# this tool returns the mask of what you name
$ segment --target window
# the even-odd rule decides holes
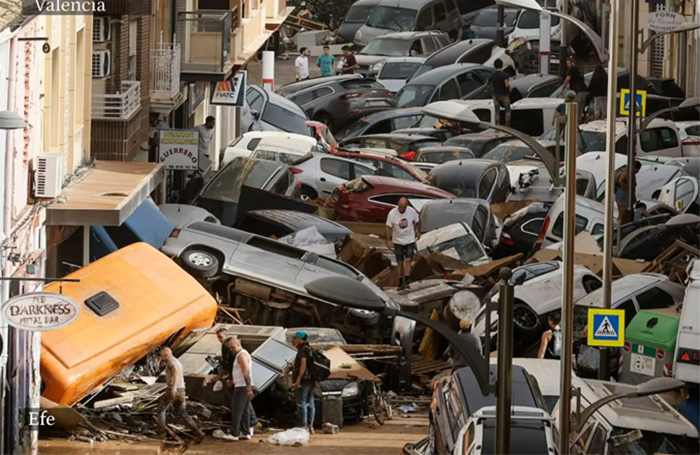
[[[440,36],[435,37],[438,44],[438,48],[440,49],[447,46],[451,44],[449,37],[444,35],[440,35]]]
[[[495,182],[497,175],[497,170],[493,168],[490,169],[483,175],[479,184],[477,197],[481,199],[488,199]]]
[[[261,138],[254,138],[252,139],[251,139],[246,148],[249,150],[254,151],[256,147],[257,147],[261,140]]]
[[[60,105],[59,107],[61,89],[60,78],[62,65],[61,64],[61,58],[60,49],[58,48],[52,51],[51,56],[51,77],[50,100],[50,109],[51,113],[50,122],[50,148],[59,147],[60,141],[60,132],[59,119],[63,116],[59,115],[60,109]]]
[[[313,101],[315,97],[314,96],[314,90],[308,90],[308,91],[300,93],[300,94],[290,97],[289,99],[295,102],[301,106],[303,106]]]
[[[357,178],[367,175],[374,175],[375,171],[371,168],[363,165],[358,164],[354,164],[354,177]]]
[[[398,205],[398,203],[399,199],[404,196],[399,195],[390,194],[386,195],[383,195],[370,198],[372,201],[393,205]]]
[[[421,31],[427,30],[432,26],[433,20],[430,8],[426,8],[419,14],[416,25],[416,30]]]
[[[387,148],[387,144],[385,140],[381,139],[367,138],[362,142],[362,147],[369,148]]]
[[[661,128],[648,129],[642,132],[640,139],[640,145],[642,150],[647,153],[670,148],[678,147],[679,143],[675,131],[670,128],[665,127]]]
[[[700,125],[694,125],[686,128],[685,131],[687,135],[698,136],[700,136]]]
[[[685,210],[688,206],[692,204],[695,194],[695,187],[692,182],[688,179],[685,178],[677,181],[676,188],[674,206],[679,212]]]
[[[448,100],[455,99],[459,98],[459,92],[457,84],[454,79],[450,79],[441,87],[438,100]]]
[[[416,13],[415,10],[390,6],[378,6],[374,11],[367,21],[367,25],[374,28],[397,31],[410,30],[413,26]]]
[[[389,133],[393,130],[391,126],[391,120],[383,120],[376,123],[367,129],[363,134],[372,134]]]
[[[463,97],[477,89],[483,85],[483,81],[477,78],[474,73],[468,72],[457,76],[457,80],[459,84],[462,98]]]
[[[604,225],[599,223],[597,225],[596,223],[591,231],[591,235],[595,236],[596,235],[600,235],[604,233]]]
[[[393,79],[406,80],[413,75],[421,64],[420,62],[385,62],[377,78],[378,79]]]
[[[563,238],[563,213],[560,213],[552,229],[552,235],[558,238]],[[576,215],[575,220],[576,227],[575,228],[575,233],[576,235],[585,230],[588,224],[588,219],[580,215]]]
[[[474,440],[475,436],[475,426],[472,422],[472,425],[471,423],[465,433],[464,446],[465,450],[470,448],[470,447]]]
[[[419,120],[420,116],[418,114],[413,116],[398,117],[393,119],[393,130],[389,130],[391,131],[411,127]]]
[[[543,109],[513,109],[511,115],[511,127],[528,135],[529,136],[539,136],[544,132]],[[501,116],[502,124],[505,124],[505,110],[501,110]]]
[[[625,312],[625,323],[628,324],[634,317],[637,313],[637,311],[633,301],[630,299],[624,302],[618,306],[613,309],[624,310]]]
[[[528,97],[549,97],[553,91],[559,88],[562,84],[557,78],[551,82],[539,86],[526,95]]]
[[[447,0],[445,4],[447,8],[448,14],[450,16],[456,16],[458,13],[459,15],[457,6],[455,2],[451,0]]]
[[[418,107],[426,106],[428,97],[433,93],[435,86],[429,85],[405,85],[397,95],[396,101],[397,105],[397,108]]]
[[[603,454],[607,437],[607,433],[605,429],[599,424],[598,424],[592,437],[590,441],[587,453],[594,454]]]
[[[444,3],[436,3],[433,7],[435,18],[435,22],[441,22],[445,20],[446,20],[447,16],[445,7]]]
[[[410,56],[417,56],[425,54],[421,40],[415,40],[411,45],[409,53]]]
[[[475,46],[468,51],[458,59],[457,63],[476,63],[480,64],[484,62],[490,58],[492,54],[492,50],[494,46],[494,42],[492,41],[487,43]],[[492,71],[488,71],[488,73],[485,77],[487,78]]]
[[[290,171],[286,168],[282,168],[279,172],[278,178],[273,182],[273,186],[269,190],[270,192],[284,195],[290,187],[294,178]]]
[[[128,69],[127,80],[134,81],[138,80],[137,77],[137,54],[138,20],[131,20],[129,23],[129,44],[128,65]]]
[[[675,303],[674,298],[664,291],[657,287],[655,287],[645,291],[637,296],[636,299],[640,310],[645,310],[672,307]]]
[[[471,227],[476,237],[481,241],[484,239],[485,233],[485,227],[487,223],[487,219],[488,215],[485,208],[481,206],[478,207],[471,225]]]
[[[581,453],[585,453],[584,449],[585,449],[587,441],[590,436],[592,430],[594,426],[593,424],[590,424],[577,440],[576,444],[581,451]],[[604,453],[602,452],[596,452],[594,453],[600,454]]]
[[[438,48],[436,45],[435,41],[430,37],[426,37],[421,40],[423,44],[424,52],[426,54],[431,54],[435,52]]]
[[[576,194],[584,196],[589,185],[589,179],[587,178],[580,178],[576,180]],[[554,155],[554,152],[552,152],[552,155]]]
[[[411,173],[407,171],[397,164],[385,161],[379,161],[380,168],[392,177],[401,179],[406,180],[411,180],[415,181],[416,179]]]
[[[270,237],[274,235],[278,238],[282,237],[290,233],[288,229],[282,227],[268,221],[251,216],[245,216],[241,221],[235,225],[235,228],[247,232],[256,234],[265,237]]]
[[[406,46],[407,44],[405,40],[389,38],[380,38],[372,41],[364,48],[358,54],[366,55],[392,56],[396,57],[405,55]]]
[[[282,107],[268,102],[262,116],[262,120],[282,130],[307,136],[309,135],[309,129],[306,125],[307,118]]]
[[[539,236],[543,222],[544,222],[544,218],[535,218],[528,221],[521,226],[521,230],[525,233],[530,234],[535,236]]]
[[[252,111],[260,112],[263,108],[264,100],[263,95],[255,89],[251,88],[246,92],[246,99],[247,103]]]
[[[320,165],[322,172],[340,178],[347,180],[350,180],[350,164],[349,162],[331,158],[322,158]]]
[[[376,6],[377,5],[355,5],[350,8],[343,21],[345,23],[359,23],[364,24],[372,13]]]
[[[84,111],[85,90],[80,90],[84,85],[85,61],[85,29],[83,28],[77,32],[76,47],[76,56],[75,61],[76,65],[75,92],[75,121],[76,125],[82,125],[84,122]]]

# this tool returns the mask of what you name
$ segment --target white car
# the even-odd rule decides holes
[[[688,273],[689,279],[681,315],[681,320],[674,358],[673,373],[676,378],[687,382],[700,383],[700,365],[697,361],[698,351],[700,344],[700,310],[700,275],[700,260],[696,259],[690,265]]]
[[[221,159],[220,168],[238,156],[249,157],[259,145],[263,139],[277,139],[283,142],[285,146],[301,150],[306,150],[305,154],[313,150],[317,145],[317,140],[311,137],[299,134],[275,131],[253,131],[245,133],[235,142],[225,149],[224,153]]]
[[[670,207],[672,207],[679,213],[693,213],[697,214],[700,201],[700,182],[697,177],[689,176],[681,176],[669,182],[660,189],[657,197],[658,201]]]
[[[507,39],[509,44],[519,38],[523,37],[528,39],[528,41],[533,40],[539,41],[540,37],[540,13],[530,10],[523,10],[520,14],[516,22],[515,27]],[[559,41],[561,37],[562,22],[560,18],[555,16],[550,16],[550,35],[553,41]],[[559,12],[559,8],[546,8],[551,11]]]
[[[514,290],[514,327],[516,331],[516,343],[522,351],[530,348],[539,338],[541,334],[548,326],[548,316],[552,313],[561,309],[562,285],[562,262],[558,261],[545,262],[528,264],[514,269],[511,282],[516,284]],[[594,274],[586,267],[579,265],[574,265],[574,302],[578,301],[601,287],[602,283],[599,277]],[[485,335],[486,323],[486,305],[484,305],[476,319],[473,333],[483,339]],[[498,311],[491,311],[491,339],[495,342],[498,329]],[[498,284],[488,296],[485,301],[498,302]],[[492,347],[496,346],[492,341]]]
[[[682,142],[683,156],[700,156],[700,121],[685,121],[681,122],[676,122],[680,134],[680,138]]]
[[[378,172],[375,167],[359,163],[353,160],[332,155],[317,153],[309,153],[295,162],[292,171],[301,185],[301,199],[307,201],[321,197],[325,198],[330,196],[339,185],[366,175],[374,175]]]
[[[679,130],[675,123],[669,120],[657,118],[652,120],[640,136],[637,142],[637,150],[636,154],[638,158],[654,159],[658,157],[672,157],[676,158],[685,156],[686,150],[681,145],[681,138]],[[602,152],[606,150],[606,142],[607,120],[596,120],[579,125],[578,146],[582,154],[595,151]],[[616,132],[615,152],[620,154],[627,155],[627,118],[617,117],[616,122]]]

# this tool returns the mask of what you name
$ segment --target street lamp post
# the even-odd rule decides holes
[[[639,134],[641,134],[650,124],[653,120],[665,114],[688,108],[696,108],[700,107],[700,97],[693,97],[685,100],[677,106],[665,109],[660,110],[655,112],[651,115],[645,118],[641,125],[639,129]]]
[[[510,433],[511,419],[512,383],[513,337],[513,310],[514,288],[511,283],[512,271],[508,268],[502,268],[499,273],[500,282],[499,287],[499,322],[498,345],[497,414],[495,453],[501,455],[506,455],[511,453]]]

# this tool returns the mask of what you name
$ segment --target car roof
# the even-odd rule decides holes
[[[451,64],[437,67],[409,81],[405,86],[414,85],[435,85],[440,83],[457,75],[467,71],[481,68],[489,70],[489,68],[481,64],[469,63],[453,63]]]
[[[470,367],[464,367],[456,370],[453,374],[458,380],[464,395],[470,412],[475,412],[482,408],[495,405],[496,399],[494,394],[490,394],[486,396],[482,395],[479,385],[473,372]],[[530,384],[527,379],[527,371],[522,367],[517,365],[513,365],[512,374],[512,399],[511,406],[518,406],[539,407],[534,395],[534,391],[530,388]],[[497,365],[490,365],[489,370],[490,382],[494,382],[497,375]]]
[[[375,138],[380,139],[389,139],[407,143],[415,141],[424,140],[431,140],[435,141],[436,138],[429,136],[415,134],[401,133],[379,133],[375,134],[363,135],[353,139]]]
[[[580,131],[605,132],[607,131],[607,120],[595,120],[586,123],[580,124],[579,129]],[[618,117],[616,120],[616,137],[627,133],[627,117]],[[647,129],[664,126],[668,126],[670,127],[675,126],[675,123],[669,120],[658,118],[654,118],[647,127]]]
[[[512,109],[515,109],[525,107],[539,108],[542,109],[549,108],[554,109],[562,104],[562,100],[554,98],[542,97],[532,97],[528,98],[524,98],[512,104]]]
[[[267,210],[254,210],[249,212],[244,216],[253,216],[263,218],[289,226],[297,231],[311,227],[315,227],[322,233],[336,232],[351,233],[352,231],[344,226],[331,220],[309,213],[291,210],[265,209]]]
[[[382,3],[382,1],[380,0],[357,0],[350,6],[367,5],[378,5]]]
[[[439,50],[426,59],[426,64],[435,66],[444,65],[456,62],[458,58],[471,49],[473,49],[494,41],[490,39],[472,39],[466,40],[458,41]]]
[[[422,193],[440,197],[455,197],[450,193],[430,185],[417,182],[390,177],[371,175],[361,177],[365,182],[373,187],[389,186],[416,193]]]
[[[596,417],[601,417],[614,427],[626,429],[636,429],[658,433],[674,435],[682,435],[698,439],[698,429],[657,394],[640,398],[617,400],[603,406],[596,412]],[[580,390],[582,398],[586,400],[589,404],[611,395],[630,393],[638,390],[636,385],[609,382],[573,377],[572,386]]]
[[[447,145],[440,145],[438,146],[434,146],[424,147],[420,149],[420,154],[438,152],[448,152],[452,151],[467,152],[472,152],[468,147],[455,146]]]
[[[364,121],[370,123],[373,121],[378,121],[390,118],[413,115],[423,115],[421,111],[421,107],[413,107],[409,108],[395,109],[374,113],[363,117],[357,121]]]
[[[431,170],[430,175],[442,172],[458,172],[460,179],[469,178],[481,175],[486,169],[498,166],[499,162],[494,160],[482,159],[473,158],[475,159],[465,159],[453,160],[442,163],[432,170]]]
[[[545,396],[560,396],[560,373],[561,371],[560,360],[556,359],[517,358],[512,358],[513,364],[525,369],[527,373],[534,377],[537,382],[541,392]],[[498,359],[492,356],[489,363],[496,364]]]
[[[618,302],[631,296],[639,290],[654,284],[670,280],[666,276],[654,273],[639,273],[635,274],[626,275],[617,280],[612,283],[612,295],[611,302]],[[597,306],[596,303],[602,302],[603,296],[603,289],[601,288],[583,297],[574,304],[579,305],[593,307]]]
[[[269,99],[268,102],[285,108],[296,113],[305,118],[308,119],[308,116],[301,106],[295,102],[288,99],[283,96],[276,93],[272,93],[268,92]]]
[[[429,3],[434,0],[383,0],[379,6],[387,6],[391,7],[391,6],[403,8],[408,9],[415,9]]]
[[[329,76],[321,78],[308,79],[303,81],[299,81],[286,84],[278,88],[274,93],[281,94],[278,92],[284,92],[290,94],[290,95],[299,91],[312,87],[316,87],[322,85],[329,84],[329,83],[355,79],[362,79],[362,76],[358,74],[348,74],[344,75]]]
[[[394,39],[407,40],[423,36],[442,35],[446,34],[438,30],[427,30],[425,31],[402,31],[390,32],[384,35],[381,35],[373,39],[372,41],[376,40],[387,39]]]
[[[535,73],[537,74],[517,75],[509,79],[509,84],[511,89],[516,88],[520,91],[523,87],[528,89],[538,84],[545,82],[555,81],[561,79],[558,75],[552,74],[543,74]]]

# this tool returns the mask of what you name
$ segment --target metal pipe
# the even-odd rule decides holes
[[[627,171],[628,183],[627,210],[622,221],[628,221],[630,213],[632,212],[636,198],[635,192],[636,184],[636,180],[634,172],[634,163],[636,155],[637,131],[636,125],[637,107],[637,88],[636,79],[638,71],[639,41],[638,25],[639,21],[639,0],[631,0],[632,14],[630,39],[632,38],[630,60],[630,96],[628,126],[628,150]]]
[[[514,287],[510,282],[512,271],[508,268],[502,268],[499,273],[500,280],[499,289],[499,314],[498,353],[497,402],[495,453],[506,455],[511,453],[510,434],[512,391],[513,330],[513,313]]]
[[[540,38],[539,61],[539,70],[540,74],[549,75],[551,54],[551,16],[547,10],[543,10],[540,14]]]
[[[559,76],[565,79],[567,75],[567,66],[566,64],[568,56],[568,38],[566,30],[566,23],[562,22],[560,29],[560,41],[559,64]],[[561,15],[569,15],[569,1],[563,1],[561,5]]]
[[[573,336],[574,252],[575,222],[576,192],[576,164],[575,153],[577,141],[578,115],[578,108],[577,103],[573,102],[575,95],[574,91],[569,91],[567,97],[570,101],[566,106],[567,123],[566,128],[566,151],[567,155],[565,163],[566,167],[566,198],[564,218],[562,303],[562,316],[561,320],[562,332],[561,363],[560,416],[560,444],[559,455],[565,455],[569,453],[569,437],[571,425],[570,417],[571,411],[571,392],[573,345]]]
[[[497,46],[504,48],[506,47],[504,32],[505,24],[504,25],[505,19],[504,5],[499,4],[497,7],[497,29],[496,42]]]
[[[605,190],[604,233],[603,258],[603,309],[611,309],[611,291],[613,267],[612,261],[613,251],[614,219],[615,163],[615,146],[616,136],[615,132],[617,105],[616,101],[617,87],[617,61],[619,48],[617,44],[618,24],[617,15],[620,5],[620,0],[611,0],[611,16],[609,42],[614,44],[610,48],[610,58],[608,62],[608,88],[607,95],[608,99],[607,114],[606,145],[607,154]],[[603,365],[609,365],[609,348],[601,348],[600,357],[599,379],[607,379]],[[618,246],[620,232],[618,227]]]
[[[688,37],[687,33],[679,33],[679,51],[678,74],[678,84],[683,90],[687,97],[688,86],[687,88],[687,75]]]

